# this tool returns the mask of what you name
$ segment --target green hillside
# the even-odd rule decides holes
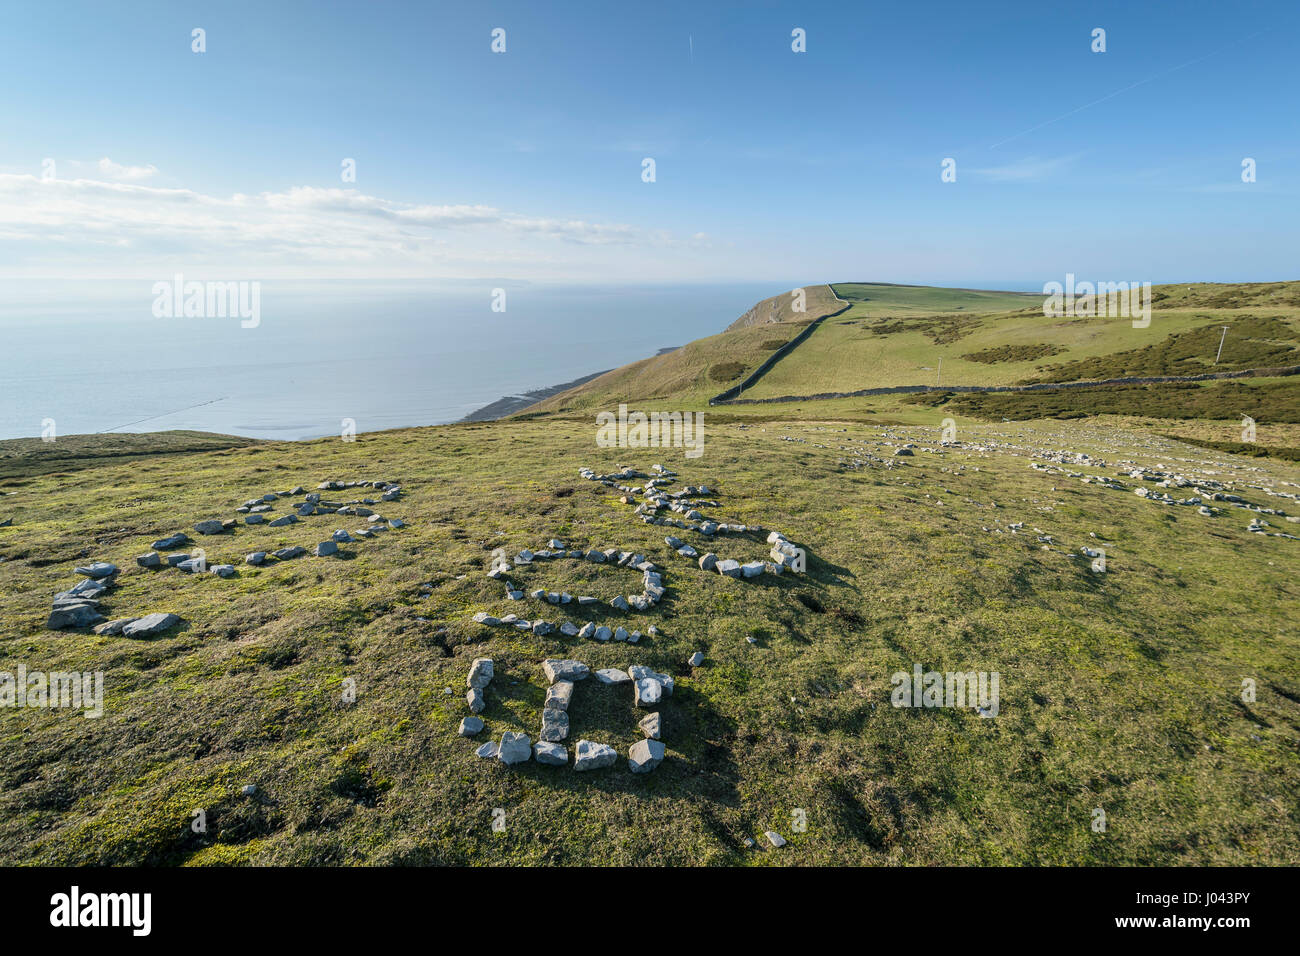
[[[690,462],[678,451],[595,447],[591,420],[502,421],[164,456],[0,483],[12,525],[0,528],[0,657],[11,667],[105,673],[105,716],[27,708],[0,712],[0,860],[6,863],[141,864],[1286,864],[1300,855],[1300,634],[1295,541],[1246,531],[1251,512],[1216,502],[1216,516],[1152,501],[1094,479],[1143,465],[1223,482],[1251,506],[1300,511],[1277,493],[1300,484],[1300,466],[1236,457],[1113,426],[958,424],[958,445],[938,447],[938,414],[928,424],[884,427],[824,420],[711,423],[704,457]],[[643,664],[675,678],[677,690],[661,709],[668,758],[650,775],[525,764],[509,769],[474,755],[481,742],[518,729],[535,739],[547,686],[540,662],[570,656],[598,668]],[[345,546],[341,556],[244,565],[244,553],[316,541],[364,520],[320,515],[286,527],[248,526],[200,540],[210,559],[236,565],[233,578],[135,567],[154,538],[233,511],[248,497],[322,479],[400,479],[404,497],[382,508],[406,527]],[[808,550],[808,574],[732,581],[671,553],[662,529],[637,522],[618,492],[577,473],[659,461],[712,490],[717,518],[779,529]],[[503,585],[485,575],[495,550],[541,549],[554,536],[581,548],[635,548],[663,568],[669,596],[648,615],[506,600]],[[148,639],[45,629],[52,594],[75,582],[74,565],[107,560],[124,569],[106,600],[111,616],[173,611],[185,624]],[[891,674],[925,668],[1000,673],[1000,713],[891,707]],[[640,736],[630,693],[603,689],[588,678],[571,708],[572,732],[625,749]],[[519,586],[609,597],[632,586],[626,569],[554,560],[509,571]],[[637,646],[475,624],[474,613],[625,624],[646,634]],[[478,738],[457,736],[471,660],[496,661]],[[763,531],[717,540],[679,530],[694,545],[750,560],[768,553]],[[1083,547],[1106,549],[1107,573],[1091,571]],[[1107,832],[1090,829],[1096,807],[1107,812]],[[1254,701],[1241,701],[1243,676],[1257,682]],[[769,829],[789,840],[778,852],[762,836]],[[1270,532],[1297,528],[1271,513]],[[207,832],[190,827],[201,808]],[[892,455],[910,440],[914,457]]]
[[[1258,301],[1231,307],[1181,307],[1176,297],[1156,302],[1154,289],[1151,326],[1137,329],[1126,317],[1044,317],[1040,298],[1034,308],[979,314],[962,311],[913,316],[899,309],[873,310],[869,303],[861,303],[822,324],[808,340],[746,392],[749,399],[811,394],[805,387],[815,383],[815,392],[841,392],[902,385],[1006,385],[1029,381],[1076,381],[1144,375],[1191,375],[1206,372],[1300,364],[1300,307],[1289,305],[1262,306]],[[1223,326],[1229,327],[1220,362],[1213,364]]]
[[[747,399],[929,382],[941,356],[945,384],[1125,373],[1186,375],[1204,369],[1213,327],[1230,327],[1220,369],[1287,362],[1297,343],[1297,283],[1161,287],[1150,329],[1122,320],[1050,320],[1006,294],[868,284],[809,288],[809,311],[785,314],[778,295],[738,327],[604,375],[506,419],[283,444],[202,435],[82,436],[0,445],[0,672],[102,672],[104,715],[32,707],[0,709],[0,862],[13,864],[916,865],[1287,865],[1300,858],[1300,375],[1004,392],[944,390],[777,402]],[[674,683],[658,707],[666,758],[649,773],[631,773],[628,753],[645,735],[630,686],[580,681],[569,709],[566,766],[506,765],[475,752],[510,731],[537,741],[550,689],[543,660],[577,658],[594,671],[644,666]],[[181,620],[152,637],[49,626],[52,602],[100,560],[121,569],[100,604],[110,621],[170,611]],[[602,444],[594,415],[618,406],[704,413],[703,452]],[[896,675],[922,671],[998,674],[998,708],[895,706]],[[476,657],[494,660],[479,732],[462,737],[467,676]],[[641,554],[662,574],[663,598],[642,612],[610,602],[647,586],[621,555]],[[135,562],[175,531],[193,537],[157,550],[230,567],[227,577]],[[733,405],[707,404],[845,301]],[[805,551],[806,572],[775,573],[768,536],[775,529]],[[572,758],[583,737],[617,749],[614,766],[579,773]],[[677,550],[681,545],[753,565],[754,578],[729,578]],[[648,477],[657,463],[679,474],[663,481],[681,510],[651,506]],[[346,530],[333,556],[311,551]]]

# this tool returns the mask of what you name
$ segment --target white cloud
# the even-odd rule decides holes
[[[97,168],[115,181],[90,178],[44,180],[32,175],[0,174],[0,245],[7,275],[46,275],[163,274],[175,267],[224,273],[313,276],[353,275],[469,276],[480,271],[498,275],[509,269],[545,275],[571,270],[604,272],[616,258],[634,276],[655,255],[684,260],[704,243],[701,234],[680,240],[666,231],[580,219],[521,215],[480,204],[421,204],[400,202],[350,189],[297,186],[284,191],[214,196],[183,188],[168,188],[129,181],[154,174],[154,167],[123,167],[104,158]]]
[[[137,182],[151,178],[159,170],[153,165],[143,166],[125,166],[114,162],[107,157],[102,157],[96,165],[99,171],[104,175],[114,180],[130,182]]]

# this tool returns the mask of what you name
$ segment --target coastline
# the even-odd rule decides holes
[[[478,422],[495,420],[521,411],[538,402],[583,384],[605,374],[614,369],[607,369],[579,377],[564,383],[528,391],[517,395],[507,395],[468,414],[457,422]],[[662,356],[677,350],[680,346],[659,348],[654,357]]]

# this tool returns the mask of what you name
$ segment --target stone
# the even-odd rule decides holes
[[[98,612],[91,603],[82,603],[54,609],[48,617],[46,627],[53,630],[87,626],[98,623],[104,620],[104,616]]]
[[[698,553],[691,545],[685,545],[677,550],[677,553],[684,558],[692,559],[697,557]]]
[[[160,567],[162,563],[161,557],[156,550],[136,557],[136,562],[138,566],[145,568],[153,568]]]
[[[316,556],[329,556],[338,553],[338,547],[336,542],[332,540],[328,540],[320,543],[316,546],[315,551]]]
[[[623,596],[619,595],[612,599],[609,603],[614,608],[621,611],[629,611],[629,605],[627,601]]]
[[[660,682],[652,678],[646,677],[635,680],[635,706],[644,708],[659,704],[663,696],[663,687]]]
[[[745,563],[741,568],[744,578],[752,578],[761,574],[765,568],[765,563],[761,561]]]
[[[154,541],[151,547],[155,550],[160,551],[168,550],[179,546],[189,540],[188,535],[181,533],[177,533]]]
[[[109,577],[116,574],[118,570],[117,566],[113,564],[105,562],[95,562],[89,565],[78,566],[74,568],[74,572],[92,579],[100,579]]]
[[[156,612],[140,618],[123,627],[122,635],[129,637],[142,637],[153,636],[181,623],[182,619],[176,614],[164,612]]]
[[[721,559],[716,564],[716,570],[722,575],[734,578],[740,578],[742,575],[741,565],[738,561],[731,559]]]
[[[626,671],[612,668],[607,668],[596,671],[595,676],[602,684],[611,685],[618,685],[630,682],[631,678]]]
[[[105,636],[116,636],[121,634],[126,625],[134,622],[137,618],[123,618],[109,621],[98,625],[93,628],[95,634]]]
[[[219,520],[214,519],[202,521],[195,525],[195,529],[198,533],[206,535],[213,535],[222,533],[224,530],[224,523]]]
[[[656,711],[647,715],[639,722],[638,726],[647,738],[658,740],[661,735],[662,722],[660,713]]]
[[[550,622],[543,620],[538,620],[532,624],[532,631],[535,636],[547,636],[555,631],[555,626]]]
[[[587,665],[579,661],[568,659],[544,659],[541,666],[549,682],[554,683],[562,680],[571,681],[582,680],[589,676],[590,671]]]
[[[593,549],[585,554],[586,560],[596,563],[604,563],[605,559],[605,555],[601,552]]]
[[[562,711],[566,711],[572,699],[574,682],[570,681],[558,681],[549,687],[544,704],[544,708]],[[600,672],[596,675],[599,677]]]
[[[611,746],[587,740],[581,740],[576,744],[574,770],[583,771],[599,769],[611,766],[616,762],[618,755],[616,750]]]
[[[668,696],[672,695],[674,688],[674,679],[669,675],[653,671],[649,668],[642,665],[634,665],[628,668],[628,672],[633,680],[639,680],[645,678],[650,678],[658,681]]]
[[[566,711],[555,709],[547,708],[543,710],[542,725],[539,738],[544,741],[556,742],[566,740],[569,730],[569,719]]]
[[[471,687],[466,694],[466,700],[471,713],[476,714],[481,713],[485,708],[485,699],[482,690],[478,688]]]
[[[602,642],[608,642],[611,638],[613,634],[612,629],[607,626],[600,626],[595,629],[593,636],[595,639]]]
[[[614,630],[613,636],[613,640],[617,642],[622,642],[627,641],[630,635],[626,628],[621,625]]]
[[[531,740],[525,733],[508,731],[503,733],[498,749],[497,757],[500,762],[508,766],[528,761],[532,755]]]
[[[716,554],[711,553],[707,553],[699,558],[699,567],[705,571],[713,571],[718,561]]]
[[[688,663],[693,667],[698,667],[704,662],[704,656],[703,652],[697,651],[689,658]]]
[[[902,447],[897,449],[893,452],[894,456],[914,456],[913,451],[909,448]]]
[[[181,552],[167,555],[165,559],[166,563],[172,567],[177,567],[183,562],[191,559],[188,553]]]
[[[395,530],[405,527],[405,523],[400,519],[394,518],[388,520],[388,526]]]
[[[502,622],[497,618],[485,612],[480,611],[474,615],[473,620],[476,623],[492,626],[498,625]]]
[[[562,766],[567,764],[568,756],[567,750],[562,744],[546,741],[539,741],[534,747],[534,759],[540,764],[554,766]]]
[[[485,725],[481,718],[475,716],[471,716],[463,719],[460,724],[458,730],[459,735],[468,737],[476,734],[482,731]]]
[[[261,551],[257,551],[247,555],[245,559],[246,564],[257,566],[264,564],[268,553]]]
[[[180,570],[187,573],[203,573],[206,569],[206,559],[202,557],[188,558],[175,565]]]
[[[273,553],[278,560],[287,560],[299,557],[306,554],[306,550],[300,546],[294,546],[278,550]]]
[[[263,523],[265,519],[262,514],[258,513],[245,515],[244,522],[249,525],[254,525]]]
[[[633,744],[629,750],[628,759],[629,770],[634,773],[646,773],[652,771],[663,761],[666,747],[663,743],[655,739],[644,739]]]
[[[476,755],[482,758],[495,758],[498,753],[498,744],[493,741],[489,741],[480,746],[476,751]]]
[[[210,572],[222,578],[229,578],[235,575],[236,571],[235,566],[228,564],[221,564],[210,567]]]
[[[765,832],[765,835],[774,848],[780,848],[786,845],[786,840],[780,835],[774,831],[769,830]]]
[[[494,676],[494,663],[492,659],[486,658],[475,658],[472,663],[467,679],[467,687],[481,689],[485,688],[490,683]]]
[[[560,626],[561,633],[570,637],[576,636],[579,634],[579,630],[578,626],[569,621],[565,621]]]
[[[268,522],[268,527],[279,527],[286,526],[290,524],[297,523],[297,516],[290,514],[291,515],[286,515]]]

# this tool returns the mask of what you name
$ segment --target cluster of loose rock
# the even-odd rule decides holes
[[[717,506],[717,502],[698,497],[712,493],[706,486],[689,486],[671,494],[664,490],[677,476],[657,464],[655,478],[629,467],[610,475],[600,475],[587,468],[580,469],[581,476],[624,491],[623,504],[635,504],[638,494],[644,498],[635,511],[644,523],[692,529],[710,537],[722,532],[762,532],[760,527],[710,521],[697,509]],[[542,723],[536,744],[523,732],[506,731],[499,742],[484,743],[477,754],[511,766],[532,758],[545,765],[568,765],[568,751],[563,743],[569,736],[568,708],[575,683],[591,675],[588,666],[580,661],[547,659],[541,662],[550,684],[543,709]],[[643,593],[610,599],[607,605],[619,611],[650,610],[666,593],[661,571],[642,554],[618,549],[569,549],[563,541],[552,538],[545,549],[520,551],[512,560],[516,569],[555,559],[581,560],[635,569],[642,573]],[[776,574],[802,567],[803,552],[780,532],[769,533],[771,563],[760,561],[745,563],[704,553],[671,535],[664,540],[680,557],[697,560],[701,569],[736,578],[752,578],[766,571]],[[525,620],[512,613],[501,617],[478,611],[472,620],[483,625],[511,627],[545,637],[557,630],[566,636],[638,644],[641,632],[589,623],[579,626],[569,621]],[[609,685],[632,684],[634,706],[650,710],[673,692],[674,678],[635,664],[626,670],[605,669],[595,672],[598,682]],[[648,773],[662,761],[661,718],[656,709],[638,724],[646,737],[629,748],[628,765],[633,773]],[[491,659],[475,659],[468,679],[467,703],[472,714],[461,722],[459,734],[470,737],[483,730],[484,691],[494,675]],[[583,771],[610,766],[619,758],[611,745],[583,739],[575,745],[574,770]],[[537,589],[529,597],[553,606],[601,604],[597,598]],[[524,591],[509,578],[510,564],[502,557],[488,570],[488,576],[504,583],[508,600],[524,600]],[[703,664],[703,652],[695,652],[688,661],[694,668]],[[658,515],[663,508],[683,515],[681,519]],[[618,485],[629,479],[644,479],[642,486]]]
[[[514,557],[515,566],[527,566],[538,560],[559,559],[585,560],[597,564],[609,563],[617,566],[632,568],[642,572],[643,591],[639,594],[619,595],[608,601],[609,606],[620,611],[647,611],[661,599],[665,592],[661,576],[654,564],[646,559],[644,555],[613,548],[602,550],[566,550],[563,541],[552,539],[547,548],[534,552],[525,548]],[[507,567],[498,564],[488,571],[488,576],[496,580],[505,580],[507,599],[522,600],[525,593],[507,578]],[[566,592],[550,592],[539,588],[530,594],[533,599],[556,605],[568,605],[576,599]],[[589,596],[580,596],[576,600],[580,606],[599,604],[599,599]]]
[[[324,481],[317,488],[321,490],[339,490],[356,487],[370,487],[382,492],[379,500],[364,498],[347,503],[323,500],[319,491],[308,493],[300,486],[287,491],[266,493],[262,497],[248,500],[234,510],[244,516],[244,524],[280,527],[298,523],[301,517],[332,514],[367,518],[367,527],[349,532],[343,529],[334,530],[330,538],[314,546],[313,553],[319,557],[337,554],[339,544],[373,537],[378,533],[405,527],[401,518],[386,519],[367,506],[400,500],[402,488],[396,481]],[[192,541],[187,534],[178,532],[153,542],[152,551],[136,558],[137,564],[144,568],[158,568],[167,565],[189,573],[210,572],[224,578],[232,577],[237,571],[232,564],[208,565],[204,555],[184,552],[160,554]],[[254,551],[245,556],[245,563],[255,566],[264,565],[270,557],[280,562],[307,555],[307,548],[292,545],[272,552]],[[232,532],[238,525],[238,519],[208,519],[197,523],[193,528],[199,535],[212,536]],[[295,512],[272,518],[273,502],[305,494],[303,502],[295,506]]]
[[[181,618],[174,614],[162,612],[139,617],[107,620],[101,609],[100,597],[116,586],[117,566],[106,562],[95,562],[88,565],[75,567],[75,572],[84,577],[69,590],[57,593],[54,597],[52,611],[47,621],[47,628],[57,630],[94,625],[94,633],[110,636],[147,637],[160,633],[181,622]]]
[[[718,507],[717,501],[693,500],[693,496],[712,494],[707,486],[688,486],[670,495],[661,488],[678,477],[660,465],[654,465],[658,476],[653,478],[629,467],[612,474],[601,475],[586,467],[578,469],[581,476],[625,492],[622,502],[626,504],[636,503],[635,495],[641,495],[643,500],[634,511],[644,523],[693,530],[710,537],[720,532],[742,533],[763,531],[762,526],[721,523],[705,519],[697,509],[701,507]],[[751,579],[764,573],[777,574],[795,570],[801,551],[782,534],[774,531],[769,534],[767,541],[773,545],[770,562],[759,561],[745,562],[729,558],[720,558],[713,551],[701,555],[695,547],[672,535],[665,537],[665,543],[681,557],[697,561],[703,571],[717,571],[720,575],[737,579]],[[618,481],[630,478],[647,478],[645,485],[638,487],[619,485]],[[682,513],[687,520],[675,519],[657,514],[665,508]]]
[[[1300,523],[1300,516],[1288,516],[1285,511],[1253,504],[1230,489],[1225,483],[1204,475],[1188,475],[1154,468],[1132,465],[1115,472],[1117,476],[1141,482],[1131,489],[1139,497],[1150,502],[1171,506],[1196,507],[1199,516],[1216,517],[1228,508],[1237,508],[1254,513],[1246,531],[1300,541],[1300,536],[1267,530],[1272,526],[1261,515],[1277,516],[1291,523]],[[1030,461],[1030,467],[1041,472],[1071,478],[1113,490],[1128,490],[1127,486],[1117,479],[1062,467],[1061,464],[1074,463],[1102,468],[1107,467],[1106,462],[1094,459],[1085,453],[1055,452],[1050,460],[1060,464],[1042,464],[1037,461]],[[1297,495],[1260,488],[1266,494],[1296,500]],[[1173,496],[1169,491],[1189,489],[1193,493],[1182,498]]]
[[[500,742],[489,741],[478,748],[477,755],[511,766],[534,759],[542,765],[563,766],[568,765],[568,750],[563,744],[569,733],[568,709],[572,699],[576,682],[584,680],[593,673],[584,662],[564,659],[544,659],[541,666],[549,683],[536,745],[524,732],[504,731]],[[599,683],[610,686],[633,684],[635,706],[645,709],[657,706],[664,697],[672,695],[674,678],[634,664],[625,671],[611,668],[594,672]],[[664,760],[665,746],[660,739],[662,726],[658,710],[646,715],[638,724],[645,737],[628,748],[628,768],[633,773],[649,773]],[[484,730],[484,722],[477,716],[485,707],[484,692],[494,675],[492,659],[479,658],[474,660],[467,678],[467,703],[473,715],[462,720],[459,731],[462,736],[471,737]],[[612,766],[618,759],[617,749],[607,744],[583,739],[576,742],[573,769],[580,772]]]
[[[484,612],[477,612],[473,618],[473,622],[489,626],[503,626],[529,631],[538,636],[546,636],[558,631],[566,636],[587,638],[603,642],[613,641],[637,644],[641,639],[642,635],[640,631],[630,631],[622,626],[613,628],[588,622],[580,626],[566,620],[557,625],[547,620],[539,619],[531,621],[510,613],[499,618]]]

